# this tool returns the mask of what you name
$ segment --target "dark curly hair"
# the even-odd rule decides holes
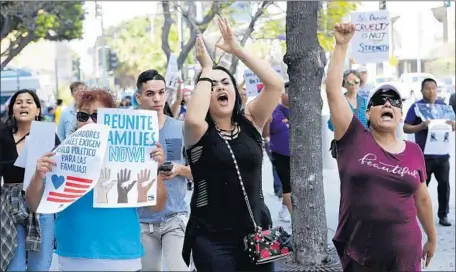
[[[228,75],[232,82],[235,92],[235,102],[231,118],[232,123],[242,126],[242,128],[246,129],[246,133],[251,137],[262,147],[263,145],[263,140],[262,136],[255,127],[252,122],[245,117],[244,111],[242,107],[242,103],[241,96],[238,89],[238,85],[234,77],[229,70],[222,66],[214,66],[212,70],[219,70],[224,72]],[[209,126],[210,127],[214,127],[215,123],[210,115],[209,110],[205,119]],[[201,76],[202,71],[197,74],[195,81],[196,83]]]
[[[18,129],[16,120],[15,120],[13,112],[13,107],[16,102],[17,97],[21,94],[27,93],[27,94],[31,95],[37,107],[40,111],[40,113],[35,120],[40,121],[44,120],[43,119],[42,114],[42,108],[40,100],[34,90],[26,89],[22,89],[18,91],[17,91],[11,98],[8,108],[8,117],[6,121],[6,128],[10,130],[12,133],[16,133]]]

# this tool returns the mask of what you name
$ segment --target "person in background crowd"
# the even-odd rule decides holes
[[[239,85],[238,89],[240,93],[242,106],[244,107],[247,103],[248,99],[247,92],[245,84],[245,80]]]
[[[177,119],[179,119],[179,117],[181,110],[182,106],[184,103],[183,96],[183,92],[188,89],[186,89],[182,90],[182,85],[183,81],[179,79],[178,82],[178,86],[176,91],[175,92],[175,97],[174,101],[170,106],[168,102],[167,103],[168,107],[170,108],[171,114],[171,115]],[[166,90],[168,94],[173,93],[173,89],[167,87]],[[168,99],[170,99],[169,95],[168,95]]]
[[[288,223],[291,219],[292,204],[291,201],[291,191],[290,168],[289,132],[289,119],[288,88],[288,81],[284,86],[285,90],[281,97],[281,102],[275,109],[272,115],[272,121],[269,126],[270,128],[270,145],[272,161],[271,161],[275,168],[282,184],[283,199],[282,200],[282,208],[279,214],[279,218],[283,221]]]
[[[273,159],[271,154],[270,143],[270,125],[272,121],[272,117],[270,118],[269,118],[263,129],[262,135],[264,140],[264,148],[271,162],[273,178],[273,187],[275,195],[280,199],[283,197],[283,190],[281,181],[277,173],[277,171],[273,163],[272,164]]]
[[[0,123],[4,123],[6,122],[8,118],[9,102],[8,100],[3,106],[2,104],[2,110],[0,120],[1,122]]]
[[[180,110],[178,115],[178,119],[181,120],[185,120],[187,109],[187,107],[192,95],[192,91],[190,89],[184,88],[182,91],[182,98]]]
[[[254,224],[251,219],[243,193],[244,186],[256,224],[264,229],[268,229],[272,223],[269,211],[264,202],[261,174],[263,158],[262,130],[277,104],[284,84],[282,77],[267,63],[246,52],[239,44],[227,19],[219,19],[218,24],[224,42],[215,46],[239,58],[251,70],[257,75],[264,84],[264,90],[241,111],[241,99],[234,76],[225,68],[220,66],[213,67],[213,63],[204,45],[202,36],[198,35],[196,45],[196,56],[202,68],[201,72],[197,77],[195,90],[188,105],[184,128],[185,147],[195,186],[191,204],[191,214],[187,226],[183,252],[184,259],[188,266],[191,252],[197,271],[273,271],[273,263],[257,265],[250,261],[244,245],[243,239],[246,235],[255,231]]]
[[[55,120],[55,111],[53,107],[52,106],[48,106],[50,107],[47,107],[46,114],[44,114],[44,120],[48,122],[54,122]]]
[[[93,208],[93,189],[86,194],[64,210],[56,214],[55,233],[57,244],[56,254],[59,256],[58,261],[60,271],[136,271],[141,270],[141,258],[143,254],[143,248],[141,244],[140,231],[137,208]],[[102,108],[116,108],[116,103],[113,96],[104,89],[81,92],[76,115],[77,121],[76,125],[78,129],[86,125],[97,121],[97,109]],[[48,153],[37,161],[36,170],[29,186],[26,191],[26,198],[32,211],[36,211],[42,197],[44,188],[44,179],[47,173],[51,171],[55,165],[52,156],[56,153]],[[166,190],[162,178],[158,175],[157,182],[157,206],[148,207],[153,210],[162,210],[166,201]],[[159,164],[163,164],[163,151],[160,144],[157,144],[157,148],[152,151],[151,155]],[[101,171],[102,175],[115,175],[108,173],[106,169]]]
[[[449,101],[449,105],[452,106],[453,110],[455,113],[456,115],[456,93],[452,93],[454,94],[451,94]]]
[[[59,124],[62,111],[63,111],[63,101],[62,99],[58,99],[56,102],[56,104],[54,120],[57,126]]]
[[[74,130],[76,123],[76,116],[77,102],[81,93],[87,90],[87,86],[83,82],[77,81],[70,84],[70,91],[73,98],[73,103],[67,108],[62,112],[61,117],[59,123],[58,121],[57,133],[61,141],[65,140],[72,132]]]
[[[358,71],[351,69],[344,71],[343,75],[342,86],[348,91],[344,95],[349,105],[353,112],[365,127],[367,127],[367,121],[365,113],[366,111],[366,98],[362,96],[358,93],[360,81],[361,76]],[[328,127],[331,131],[335,131],[330,117],[328,121]]]
[[[48,107],[46,101],[42,99],[40,99],[40,103],[42,108],[43,108],[43,110],[41,114],[44,116],[48,114],[48,110],[47,109]]]
[[[41,105],[39,99],[34,91],[24,89],[17,92],[12,96],[6,124],[0,129],[0,176],[4,181],[1,191],[0,203],[1,209],[1,248],[0,271],[48,271],[51,265],[54,246],[54,214],[36,214],[30,211],[24,197],[23,186],[25,169],[13,165],[25,144],[25,138],[29,135],[32,121],[41,121]],[[57,134],[54,141],[56,145],[60,144]]]
[[[128,109],[132,108],[131,107],[131,97],[129,96],[125,96],[127,97],[124,97],[121,101],[119,105],[119,108]]]
[[[147,208],[139,208],[138,211],[141,224],[141,240],[145,250],[142,260],[142,269],[146,271],[161,271],[162,267],[162,255],[166,262],[166,268],[170,271],[187,271],[189,270],[182,257],[181,250],[183,246],[185,231],[189,208],[185,200],[187,188],[187,183],[186,179],[192,179],[190,167],[185,166],[185,160],[183,156],[183,141],[182,128],[183,122],[168,116],[164,114],[164,106],[167,100],[167,94],[165,78],[155,70],[151,69],[141,73],[137,80],[137,87],[136,100],[139,105],[138,109],[156,111],[160,128],[159,135],[159,139],[164,151],[164,160],[171,163],[172,168],[168,171],[160,171],[160,175],[164,179],[168,194],[165,209],[160,212],[154,212]]]
[[[333,241],[341,260],[343,271],[421,271],[421,258],[425,257],[425,266],[429,264],[435,252],[436,244],[436,232],[433,220],[431,200],[426,185],[426,168],[422,152],[417,144],[397,138],[395,132],[402,116],[402,101],[399,91],[391,85],[382,85],[370,91],[366,112],[369,130],[363,125],[346,102],[346,98],[341,91],[342,71],[350,40],[355,32],[355,26],[351,24],[336,24],[334,32],[336,43],[328,70],[326,85],[327,98],[335,131],[335,144],[332,154],[337,160],[341,185],[341,195],[338,226]],[[422,234],[417,221],[417,216],[428,238],[422,250],[421,248]]]
[[[450,190],[450,167],[449,152],[443,155],[439,151],[439,154],[424,154],[426,169],[426,184],[429,185],[433,173],[438,183],[437,189],[438,195],[438,210],[439,224],[443,226],[452,226],[447,216],[449,212]],[[416,115],[415,108],[417,104],[441,104],[445,105],[445,101],[437,100],[437,84],[435,80],[430,78],[425,78],[421,84],[421,90],[423,98],[412,105],[407,112],[403,129],[404,133],[413,134],[415,135],[415,141],[420,147],[423,152],[425,151],[426,143],[428,135],[428,126],[431,120],[424,121]],[[453,121],[448,121],[454,132],[455,128],[455,125]],[[450,151],[447,148],[444,153]]]
[[[367,96],[369,95],[371,88],[372,90],[375,86],[371,84],[369,84],[368,79],[368,72],[366,67],[364,66],[360,66],[357,70],[357,71],[359,74],[360,83],[358,92],[362,97],[367,98]]]

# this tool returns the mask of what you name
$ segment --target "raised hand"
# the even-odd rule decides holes
[[[350,23],[343,23],[341,24],[335,24],[334,35],[336,42],[337,45],[345,45],[349,43],[353,36],[355,32],[355,25]]]
[[[182,86],[183,81],[180,79],[178,79],[178,86],[176,94],[176,101],[182,102],[183,99]]]
[[[209,55],[209,54],[204,44],[203,39],[201,35],[198,35],[196,41],[196,57],[202,68],[212,68],[213,64],[213,62]]]
[[[150,189],[156,180],[154,179],[150,181],[151,175],[151,170],[144,169],[137,174],[137,182],[138,198],[137,202],[139,203],[143,202],[147,202],[147,194]]]
[[[106,167],[102,169],[100,176],[100,178],[96,186],[97,196],[97,203],[108,203],[108,196],[107,198],[108,192],[113,188],[114,184],[118,181],[114,180],[108,182],[110,178],[111,174],[111,170]]]
[[[120,170],[120,171],[117,175],[117,181],[118,199],[117,203],[128,203],[128,194],[129,192],[136,183],[138,181],[134,181],[130,184],[127,183],[130,179],[131,174],[131,170],[123,169],[125,170]]]
[[[57,166],[56,165],[55,161],[51,158],[56,154],[52,152],[48,152],[50,153],[47,153],[37,161],[36,166],[35,177],[37,177],[41,179],[44,179],[47,173],[52,171],[53,167]]]
[[[236,54],[237,49],[238,50],[242,48],[241,47],[236,37],[234,36],[233,31],[227,19],[225,18],[218,18],[217,23],[219,27],[219,29],[223,39],[223,42],[219,43],[218,42],[215,46],[221,49],[225,52],[231,54]]]

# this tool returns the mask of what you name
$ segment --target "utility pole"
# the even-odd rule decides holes
[[[418,28],[417,26],[418,34],[417,32],[418,37],[417,52],[417,73],[421,73],[421,68],[422,70],[421,63],[421,55],[422,47],[421,49],[422,37],[422,33],[421,35],[422,29],[422,22],[421,17],[422,19],[422,15],[421,11],[418,11],[418,13],[417,20],[418,20],[417,24]]]
[[[102,52],[101,56],[102,58],[102,78],[101,80],[103,87],[108,87],[107,76],[107,59],[105,41],[104,27],[103,16],[102,6],[96,2],[95,1],[96,8],[96,12],[95,16],[100,18],[101,32],[101,39],[100,37]]]
[[[384,74],[384,64],[382,61],[381,63],[377,63],[376,66],[376,73],[379,74],[379,73]],[[379,10],[386,10],[387,8],[387,6],[386,1],[382,0],[384,1],[379,1]]]
[[[443,41],[444,43],[448,43],[448,8],[451,7],[451,1],[444,1],[444,5],[440,7],[434,8],[432,10],[434,18],[436,18],[441,24],[442,22],[443,30]]]

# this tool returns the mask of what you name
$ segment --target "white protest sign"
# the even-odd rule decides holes
[[[47,122],[33,121],[31,127],[30,134],[27,140],[26,153],[26,160],[24,177],[23,190],[26,190],[36,169],[36,163],[39,158],[48,152],[50,152],[55,146],[56,128],[55,123],[51,122]]]
[[[175,55],[174,54],[170,54],[170,56],[166,72],[165,78],[168,89],[169,88],[175,91],[178,87],[179,83],[178,84],[179,79],[179,75],[177,59]]]
[[[246,91],[248,97],[254,97],[258,95],[264,87],[263,84],[258,77],[254,72],[248,69],[247,68],[244,72],[244,76]],[[281,65],[277,65],[273,67],[276,71],[278,73],[282,76],[283,76],[283,72],[282,67]]]
[[[156,205],[157,177],[157,170],[158,164],[150,156],[151,151],[157,147],[155,145],[158,140],[159,131],[157,113],[154,111],[123,109],[107,109],[103,108],[98,110],[98,121],[110,127],[108,142],[108,148],[100,181],[94,190],[94,207],[109,208],[139,207]]]
[[[357,64],[375,63],[379,63],[390,60],[389,59],[390,19],[388,11],[375,11],[371,12],[351,12],[351,23],[355,25],[355,32],[351,42],[351,56]]]
[[[57,165],[52,171],[46,175],[44,192],[40,203],[37,212],[47,214],[60,212],[62,211],[94,188],[98,181],[106,152],[109,132],[109,127],[102,125],[92,123],[84,126],[72,134],[59,145],[55,150],[56,155],[53,158]]]
[[[452,132],[452,125],[446,124],[446,120],[432,120],[428,126],[428,132],[424,150],[424,155],[444,155],[448,154],[451,148],[450,141],[450,136]]]
[[[24,144],[21,150],[21,152],[13,165],[21,168],[25,168],[26,166],[28,143],[28,138],[27,136],[24,140]]]

